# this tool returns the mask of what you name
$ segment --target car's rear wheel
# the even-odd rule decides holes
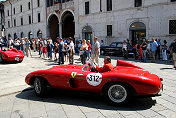
[[[36,95],[40,97],[44,97],[46,95],[47,91],[47,86],[46,81],[42,78],[37,78],[39,77],[35,78],[34,83],[34,88]]]
[[[124,84],[110,84],[110,85],[106,87],[105,92],[106,93],[104,93],[106,97],[109,101],[110,102],[114,104],[114,103],[120,105],[126,103],[130,100],[131,96],[131,94],[132,94],[128,88],[128,86]]]

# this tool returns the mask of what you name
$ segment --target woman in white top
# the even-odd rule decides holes
[[[80,49],[80,56],[82,64],[86,64],[87,53],[88,47],[88,46],[85,39],[82,40],[82,45]]]
[[[126,40],[125,39],[122,45],[122,50],[124,58],[126,58],[127,60],[128,56],[128,51],[127,50],[128,48]]]

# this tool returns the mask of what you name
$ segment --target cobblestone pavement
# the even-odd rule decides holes
[[[32,59],[30,56],[29,58],[25,57],[24,61],[22,63],[12,64],[0,64],[0,118],[106,118],[167,118],[176,118],[176,80],[176,70],[172,69],[173,66],[172,63],[166,62],[158,61],[158,63],[143,63],[129,59],[128,61],[145,69],[152,73],[156,74],[164,79],[163,83],[164,85],[164,90],[162,96],[150,98],[137,98],[135,99],[127,105],[123,106],[113,106],[109,104],[104,100],[102,96],[94,94],[84,93],[69,91],[49,90],[48,97],[44,98],[37,98],[33,90],[29,86],[25,84],[24,79],[27,74],[35,70],[46,69],[58,65],[52,61],[45,60],[38,57],[37,53],[35,53]],[[112,57],[112,61],[113,65],[116,65],[116,60],[120,57]],[[80,64],[79,57],[75,55],[75,64]],[[103,55],[100,59],[100,65],[104,64],[103,63]]]

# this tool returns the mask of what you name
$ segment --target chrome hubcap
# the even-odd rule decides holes
[[[39,79],[37,77],[34,82],[34,87],[37,94],[38,92],[38,95],[41,91],[41,84]]]
[[[119,103],[120,103],[124,101],[125,101],[125,100],[127,96],[127,92],[125,88],[123,86],[119,85],[113,85],[109,88],[108,93],[109,98],[114,102]]]

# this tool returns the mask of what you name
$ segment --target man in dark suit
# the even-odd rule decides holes
[[[59,64],[64,64],[64,43],[62,38],[60,38],[59,41],[59,48],[58,46],[59,54],[59,59],[58,64],[61,65]]]

